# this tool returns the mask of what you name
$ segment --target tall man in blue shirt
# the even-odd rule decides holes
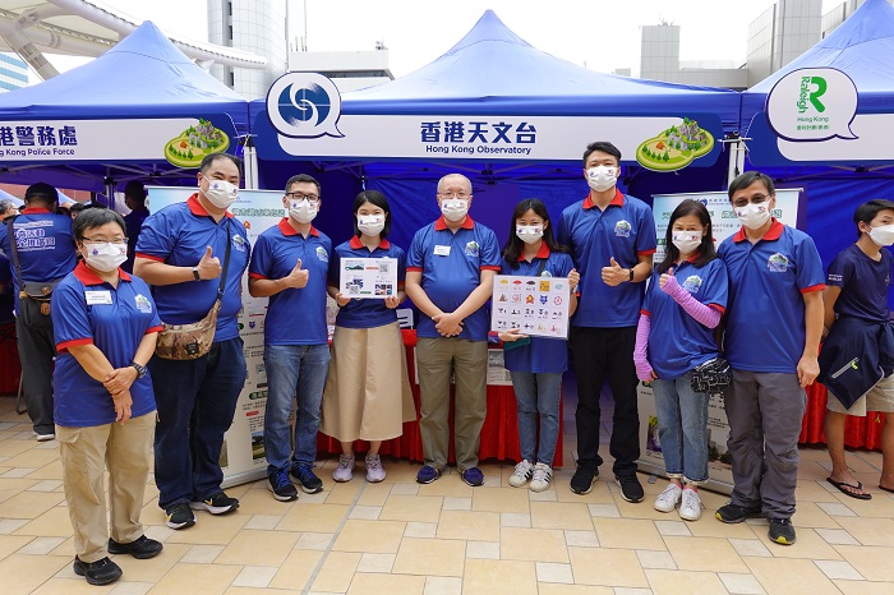
[[[283,201],[288,216],[259,236],[249,268],[249,291],[253,297],[270,297],[265,324],[265,364],[269,386],[265,417],[264,438],[268,469],[269,488],[276,500],[289,501],[297,499],[297,491],[289,479],[290,472],[305,493],[317,493],[323,489],[323,484],[313,471],[322,397],[330,361],[326,312],[328,267],[332,251],[332,241],[311,224],[321,208],[320,184],[307,174],[297,174],[287,181]],[[293,450],[289,422],[293,401],[298,397]]]
[[[75,247],[71,226],[71,219],[66,215],[55,214],[58,203],[58,191],[47,183],[37,183],[28,187],[24,198],[25,208],[12,220],[22,280],[32,295],[43,287],[49,289],[74,269],[76,264]],[[52,440],[55,436],[52,372],[53,360],[56,354],[53,328],[47,301],[44,308],[21,294],[22,290],[15,266],[8,226],[6,222],[0,227],[0,249],[10,261],[15,301],[16,327],[18,347],[23,369],[23,387],[28,413],[33,425],[33,431],[38,441]]]
[[[578,466],[569,486],[577,494],[589,493],[603,460],[599,453],[600,419],[600,396],[604,381],[608,377],[614,401],[613,426],[609,453],[614,457],[613,472],[624,500],[639,503],[644,497],[644,491],[636,476],[636,462],[640,454],[639,424],[637,400],[637,379],[633,359],[637,324],[643,297],[643,282],[651,276],[653,255],[656,249],[656,230],[651,210],[644,202],[617,190],[616,184],[620,171],[621,152],[611,143],[599,141],[589,145],[583,155],[584,175],[591,190],[582,203],[572,204],[564,210],[558,228],[558,241],[571,249],[576,268],[581,275],[579,306],[571,321],[570,342],[578,385],[578,405],[576,414]]]
[[[455,374],[456,396],[454,440],[457,466],[465,483],[471,486],[481,486],[485,480],[478,464],[480,433],[486,414],[487,335],[489,327],[488,310],[485,306],[491,295],[493,278],[500,267],[500,255],[496,236],[492,230],[472,220],[468,213],[473,198],[470,180],[461,174],[448,174],[439,181],[437,191],[442,217],[417,231],[407,255],[406,293],[422,314],[417,329],[417,361],[421,394],[421,430],[425,464],[417,474],[417,483],[428,484],[439,478],[448,462],[450,380],[451,372]]]
[[[795,531],[790,519],[795,510],[795,492],[799,459],[797,445],[806,404],[805,387],[813,383],[819,372],[818,353],[824,318],[822,292],[825,286],[822,262],[812,239],[802,231],[785,226],[772,216],[776,203],[774,185],[769,176],[752,170],[739,176],[727,188],[730,201],[743,227],[720,245],[718,254],[726,264],[730,276],[729,297],[723,351],[732,369],[732,381],[724,402],[730,428],[728,446],[732,459],[733,490],[730,502],[717,511],[716,518],[727,523],[738,523],[750,516],[764,515],[768,518],[770,540],[787,546],[795,542]]]
[[[197,176],[199,188],[187,201],[169,206],[146,219],[136,248],[135,273],[153,287],[153,293],[161,321],[170,324],[195,323],[206,316],[216,301],[228,244],[230,253],[222,302],[210,352],[196,359],[181,361],[152,358],[150,365],[159,418],[155,441],[155,478],[159,491],[159,506],[165,510],[167,526],[175,530],[195,525],[193,510],[205,510],[213,514],[223,514],[238,509],[239,500],[227,496],[222,489],[223,474],[219,461],[225,433],[232,423],[238,398],[246,380],[246,365],[236,319],[241,307],[242,276],[249,260],[249,245],[244,226],[227,209],[236,201],[241,175],[241,160],[225,153],[215,153],[204,157]]]

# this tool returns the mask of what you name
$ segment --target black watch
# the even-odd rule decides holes
[[[629,282],[633,282],[634,280],[634,268],[630,268],[629,271],[629,276],[628,280]]]
[[[144,366],[136,362],[132,362],[129,367],[133,367],[136,370],[138,375],[136,378],[141,379],[145,377],[147,373],[147,368]]]

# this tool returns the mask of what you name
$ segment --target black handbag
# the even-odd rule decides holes
[[[716,394],[721,393],[728,387],[732,380],[731,368],[728,361],[718,356],[701,364],[693,369],[691,377],[691,387],[694,392],[703,393]]]

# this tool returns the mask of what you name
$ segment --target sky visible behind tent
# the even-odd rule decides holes
[[[420,0],[289,0],[292,46],[304,31],[304,5],[307,11],[307,43],[309,51],[356,51],[373,49],[377,41],[383,41],[389,49],[391,69],[394,76],[402,76],[427,64],[442,54],[467,32],[488,8],[493,9],[509,28],[534,46],[555,56],[607,74],[617,68],[632,68],[637,75],[639,62],[640,26],[670,22],[681,26],[681,60],[727,60],[739,65],[745,62],[748,24],[773,4],[774,0],[739,2],[711,0],[662,0],[604,1],[564,0],[548,3],[532,0],[454,0],[448,1]],[[207,40],[207,0],[157,0],[137,3],[133,0],[103,0],[108,4],[138,19],[151,20],[163,30],[202,41]],[[61,70],[83,63],[84,59],[52,57],[51,61]],[[823,0],[823,13],[840,4],[842,0]]]

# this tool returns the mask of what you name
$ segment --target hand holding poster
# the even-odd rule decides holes
[[[340,291],[343,297],[355,299],[383,299],[397,295],[398,286],[397,281],[397,260],[393,258],[345,258],[340,260]]]
[[[570,297],[570,288],[568,278],[496,275],[493,285],[491,331],[501,332],[516,328],[524,335],[567,339]]]

